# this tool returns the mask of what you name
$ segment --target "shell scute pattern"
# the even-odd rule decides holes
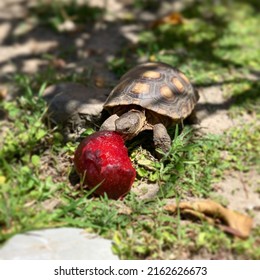
[[[164,63],[154,62],[156,63],[147,63],[136,66],[121,77],[119,83],[111,92],[104,106],[108,110],[113,108],[131,104],[138,105],[144,108],[161,115],[166,116],[174,120],[178,120],[183,119],[189,115],[192,111],[199,98],[198,93],[197,92],[184,74],[177,69],[170,66]]]

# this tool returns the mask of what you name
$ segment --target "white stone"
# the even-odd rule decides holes
[[[119,258],[111,252],[112,241],[107,239],[102,238],[96,235],[87,233],[83,229],[71,228],[55,228],[53,229],[48,229],[32,231],[22,234],[18,234],[14,236],[3,245],[0,249],[0,259],[5,260],[79,260],[115,260]]]

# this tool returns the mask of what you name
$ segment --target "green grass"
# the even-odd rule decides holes
[[[150,158],[138,149],[132,152],[132,159],[136,166],[138,178],[153,182],[158,182],[161,186],[159,196],[165,198],[174,196],[183,197],[190,195],[202,197],[206,197],[211,190],[211,183],[219,178],[221,173],[225,169],[225,164],[220,164],[220,158],[219,141],[223,141],[217,136],[211,135],[198,139],[193,137],[194,131],[188,126],[180,133],[177,125],[175,132],[173,131],[172,136],[173,142],[170,151],[161,158],[160,162]]]
[[[185,21],[180,25],[162,24],[154,28],[147,29],[139,34],[139,41],[136,47],[134,54],[136,58],[141,58],[146,57],[147,60],[163,61],[179,68],[191,78],[196,83],[200,85],[233,80],[234,74],[231,76],[230,71],[235,70],[238,72],[247,73],[254,69],[259,71],[260,57],[260,51],[258,46],[260,45],[260,32],[258,27],[260,22],[258,11],[259,4],[254,1],[248,1],[244,3],[241,1],[233,1],[228,5],[225,0],[213,6],[211,1],[205,0],[201,4],[197,1],[191,2],[190,6],[186,7],[181,14]],[[132,66],[132,59],[122,58],[122,53],[117,63],[113,59],[112,64],[116,70],[122,67],[121,61],[126,61],[129,68]],[[126,53],[134,53],[132,49]]]
[[[1,121],[1,127],[8,128],[1,132],[0,147],[0,241],[4,242],[13,234],[39,228],[67,226],[79,227],[114,240],[113,251],[123,259],[162,259],[189,258],[206,252],[206,256],[260,259],[259,242],[259,226],[254,229],[249,239],[245,241],[237,240],[206,223],[189,221],[178,215],[172,215],[162,209],[168,199],[209,198],[215,195],[214,184],[225,178],[225,172],[246,172],[259,166],[259,81],[247,78],[250,72],[259,70],[259,30],[260,20],[256,13],[257,1],[232,1],[231,6],[223,5],[210,6],[210,2],[206,1],[203,5],[197,3],[185,9],[182,14],[186,21],[181,25],[162,25],[156,28],[140,32],[140,41],[129,51],[128,46],[122,49],[119,55],[108,63],[108,68],[119,77],[135,63],[136,59],[161,60],[181,68],[199,86],[220,85],[230,105],[229,115],[235,119],[246,113],[251,114],[253,120],[244,125],[237,125],[222,135],[213,135],[198,136],[196,131],[188,126],[169,129],[173,141],[171,150],[159,161],[153,158],[148,150],[141,147],[140,139],[135,142],[128,143],[131,159],[137,171],[137,177],[134,187],[141,182],[158,183],[161,189],[155,198],[141,201],[134,193],[130,193],[123,201],[113,201],[106,198],[94,198],[87,190],[70,185],[69,177],[73,169],[72,159],[77,142],[63,143],[59,131],[45,125],[43,121],[46,106],[41,96],[42,92],[47,85],[61,81],[74,81],[83,83],[86,73],[69,76],[49,68],[32,76],[17,74],[12,81],[17,90],[17,98],[1,103],[1,109],[5,111],[9,118]],[[85,19],[72,2],[61,7],[54,1],[49,12],[43,3],[37,7],[37,15],[45,19],[43,23],[53,27],[53,23],[65,21],[64,12],[78,23],[82,23]],[[135,7],[139,9],[147,9],[147,1],[135,1]],[[90,11],[92,21],[99,15],[99,11]],[[91,73],[87,72],[87,76],[91,84]]]
[[[229,237],[212,226],[188,223],[183,226],[180,218],[164,212],[163,207],[166,198],[208,197],[212,191],[212,184],[223,176],[224,168],[237,168],[238,160],[244,161],[253,164],[252,157],[255,153],[251,146],[241,154],[235,152],[241,138],[241,130],[239,140],[235,131],[223,137],[209,136],[202,138],[194,137],[193,131],[187,127],[180,133],[178,129],[171,131],[174,139],[171,151],[162,158],[160,162],[147,158],[144,152],[142,157],[138,158],[141,149],[137,146],[132,147],[131,156],[138,173],[138,180],[145,180],[154,181],[160,184],[161,188],[157,198],[147,201],[141,201],[133,194],[129,194],[124,201],[112,201],[106,198],[92,198],[88,191],[80,189],[75,189],[70,185],[67,177],[73,167],[69,163],[61,173],[65,173],[64,180],[57,180],[60,171],[53,167],[53,159],[57,165],[65,154],[69,159],[72,155],[77,143],[69,143],[63,148],[58,136],[40,122],[45,109],[45,105],[41,98],[41,89],[38,94],[29,87],[26,79],[18,79],[18,83],[24,95],[14,101],[5,103],[4,108],[9,114],[10,119],[9,124],[13,128],[6,134],[0,156],[1,166],[0,181],[1,185],[0,222],[2,229],[0,237],[2,242],[15,233],[37,228],[64,226],[71,226],[84,228],[89,231],[98,233],[115,241],[114,250],[121,258],[177,258],[182,256],[172,254],[173,247],[181,252],[189,249],[191,254],[199,251],[202,247],[207,249],[210,253],[215,254],[223,248],[223,243],[232,252],[237,250],[242,256],[248,252],[248,248],[242,243],[235,242]],[[228,148],[236,160],[232,156],[224,162],[221,157],[221,151]],[[58,199],[59,204],[50,210],[45,206]],[[249,255],[253,258],[259,257],[258,252],[253,251]],[[48,168],[54,172],[54,177],[48,174]],[[252,237],[250,243],[254,244],[258,239]],[[251,142],[255,140],[251,131]],[[34,108],[34,114],[30,114]],[[35,126],[31,124],[40,123]],[[47,155],[47,160],[43,155]]]
[[[55,0],[50,2],[48,1],[42,0],[37,2],[37,4],[30,8],[30,15],[36,18],[40,25],[46,26],[52,29],[57,32],[61,31],[59,27],[67,21],[73,22],[76,26],[77,25],[88,23],[93,23],[102,17],[105,11],[101,8],[97,7],[92,7],[88,5],[88,1],[83,1],[80,6],[76,0]]]
[[[227,151],[225,158],[225,160],[231,168],[242,171],[248,171],[254,166],[259,169],[260,160],[259,160],[260,148],[258,144],[260,137],[260,131],[259,124],[253,122],[250,123],[246,124],[243,127],[233,128],[228,131],[225,136],[223,146],[223,150]]]

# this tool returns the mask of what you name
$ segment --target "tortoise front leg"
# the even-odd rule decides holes
[[[200,123],[200,121],[197,115],[197,113],[195,109],[194,109],[188,117],[187,117],[185,121],[189,124],[192,125],[196,125]]]
[[[171,144],[171,139],[168,133],[166,128],[163,124],[159,123],[159,124],[154,125],[153,130],[153,138],[154,144],[156,149],[160,149],[165,153],[166,153],[170,150]]]
[[[99,130],[102,131],[100,130],[104,130],[115,131],[116,130],[115,121],[120,117],[116,114],[111,115],[108,119],[107,119],[104,121]]]

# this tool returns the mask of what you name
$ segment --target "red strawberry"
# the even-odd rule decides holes
[[[75,167],[77,172],[83,180],[83,182],[90,190],[100,184],[100,186],[93,193],[103,196],[105,192],[109,198],[116,199],[122,197],[128,193],[135,179],[136,173],[128,156],[127,148],[125,147],[123,138],[117,132],[109,131],[99,131],[85,138],[79,145],[75,152],[74,161]]]

